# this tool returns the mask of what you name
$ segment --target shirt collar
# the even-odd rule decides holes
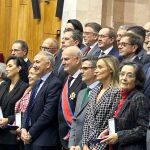
[[[95,42],[93,45],[89,46],[91,51],[92,48],[93,49],[98,42]]]
[[[87,86],[91,89],[94,89],[99,83],[99,81],[97,81],[93,83]]]
[[[49,73],[48,73],[41,77],[41,79],[45,82],[51,73],[50,71]]]
[[[107,49],[103,51],[101,50],[104,54],[105,52],[105,55],[108,55],[111,50],[112,50],[113,46],[112,46]]]
[[[77,78],[80,73],[81,73],[80,70],[77,70],[75,74],[71,77],[75,78],[73,79]]]

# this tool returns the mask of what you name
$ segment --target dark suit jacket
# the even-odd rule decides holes
[[[59,79],[52,73],[50,75],[42,86],[35,99],[35,101],[31,114],[30,119],[31,117],[31,126],[29,130],[29,134],[30,132],[32,139],[32,143],[30,144],[41,146],[55,146],[57,145],[58,137],[58,125],[57,116],[59,99],[61,88],[61,83]],[[25,128],[25,120],[27,113],[27,111],[26,110],[22,128]],[[29,104],[30,106],[30,102],[31,102],[30,100]]]
[[[118,58],[119,56],[119,51],[114,48],[110,49],[112,50],[106,55],[112,55]],[[100,49],[96,54],[97,57],[100,57],[101,51]]]
[[[61,62],[62,53],[62,49],[59,49],[59,51],[56,56],[55,59],[55,63],[54,70],[53,71],[55,75],[59,78],[62,83],[63,85],[68,75],[64,70],[64,69],[63,65],[62,67],[61,64],[62,60]],[[61,66],[61,68],[59,67]]]
[[[25,91],[28,85],[24,82],[20,80],[19,80],[14,88],[9,94],[10,95],[7,95],[9,90],[10,85],[10,81],[3,82],[0,86],[0,105],[2,109],[3,115],[3,116],[9,119],[9,122],[7,123],[12,124],[14,121],[14,110],[16,102],[21,98]],[[0,144],[17,144],[16,135],[11,133],[10,131],[9,133],[10,129],[6,128],[8,129],[4,128],[6,129],[0,129]]]
[[[118,115],[118,117],[116,123],[116,128],[118,136],[119,141],[116,145],[115,150],[146,150],[146,131],[148,124],[148,119],[149,110],[147,106],[146,107],[147,103],[146,99],[142,93],[136,90],[134,90],[128,95],[124,104],[121,110]]]
[[[146,138],[147,144],[147,150],[149,150],[150,148],[150,112],[149,114],[149,126],[147,132],[147,140]]]
[[[86,89],[84,89],[80,91],[77,98],[77,102],[75,112],[73,121],[71,129],[70,137],[69,142],[69,147],[74,146],[80,145],[81,148],[82,146],[82,139],[83,129],[84,121],[86,113],[88,101],[86,101],[82,106],[83,99]]]
[[[68,147],[68,141],[66,141],[63,139],[67,134],[70,129],[70,128],[67,124],[63,115],[61,104],[61,97],[60,99],[59,109],[58,113],[59,127],[59,134],[61,143],[63,146],[63,147],[67,149]],[[70,93],[74,92],[75,94],[75,98],[73,100],[69,99],[70,106],[72,110],[73,114],[74,113],[76,104],[77,96],[80,90],[86,87],[86,84],[83,82],[82,81],[81,75],[79,75],[75,80],[71,87],[69,89]]]

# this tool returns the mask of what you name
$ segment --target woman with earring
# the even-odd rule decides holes
[[[105,56],[101,56],[97,62],[97,67],[95,73],[98,81],[100,81],[100,86],[99,86],[92,90],[92,92],[89,99],[90,99],[89,102],[86,114],[84,126],[83,135],[83,150],[104,150],[106,147],[105,143],[104,145],[100,144],[99,140],[97,140],[99,133],[108,127],[108,119],[112,117],[115,109],[120,99],[120,92],[118,86],[118,75],[117,77],[118,71],[118,60],[114,56],[110,56],[109,55]]]
[[[18,150],[19,148],[18,142],[16,136],[12,130],[12,125],[14,121],[14,111],[16,102],[21,98],[24,92],[28,86],[27,83],[23,82],[23,77],[25,69],[23,64],[24,64],[22,59],[15,56],[11,56],[7,59],[6,63],[7,67],[6,65],[7,76],[8,80],[2,83],[2,85],[0,85],[0,103],[1,111],[3,115],[3,118],[1,115],[0,122],[0,149],[9,150]]]

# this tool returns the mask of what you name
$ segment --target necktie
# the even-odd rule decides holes
[[[101,52],[101,56],[105,55],[105,54],[102,50]]]
[[[32,111],[33,105],[35,101],[35,97],[39,88],[41,83],[42,83],[43,80],[39,79],[41,80],[36,81],[35,87],[33,88],[31,93],[30,100],[29,104],[27,108],[27,115],[25,123],[26,128],[27,127],[29,127],[30,120],[30,116]]]
[[[92,48],[88,47],[87,47],[83,55],[84,56],[86,56],[90,50]]]
[[[82,105],[80,106],[82,106],[88,101],[89,97],[89,92],[91,89],[90,88],[86,88],[83,96]]]
[[[68,89],[71,85],[71,82],[74,78],[71,76],[69,76],[68,79]]]

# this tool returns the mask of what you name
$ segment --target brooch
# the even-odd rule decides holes
[[[71,93],[69,98],[72,100],[74,100],[74,99],[76,96],[75,92],[73,92]]]

